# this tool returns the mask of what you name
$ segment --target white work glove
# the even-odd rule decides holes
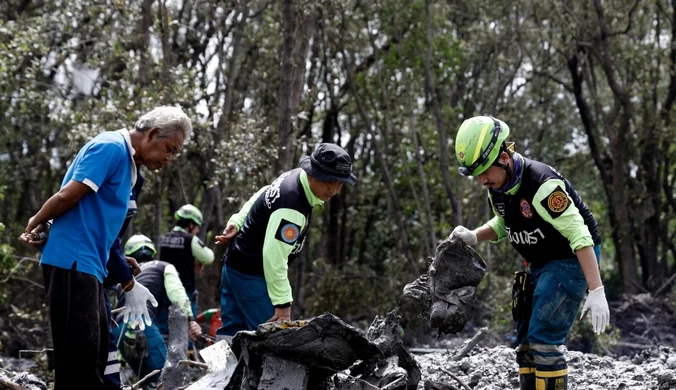
[[[609,309],[603,286],[601,286],[592,291],[590,291],[583,307],[580,319],[583,318],[587,310],[591,310],[591,321],[594,331],[597,335],[603,332],[609,324]]]
[[[451,236],[457,237],[463,241],[466,245],[476,245],[478,241],[477,236],[475,232],[464,227],[460,225],[455,228],[451,234]]]
[[[146,302],[149,300],[154,307],[158,306],[156,299],[148,289],[139,283],[135,281],[134,287],[129,291],[125,293],[125,305],[123,321],[126,323],[130,320],[132,320],[131,326],[133,329],[137,323],[141,330],[145,330],[145,323],[149,326],[153,324],[147,309]]]

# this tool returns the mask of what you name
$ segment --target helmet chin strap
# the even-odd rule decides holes
[[[505,170],[507,177],[503,186],[501,186],[500,191],[505,191],[509,189],[507,187],[511,185],[512,174],[512,170],[509,164],[504,164],[497,161],[492,165],[503,168]]]
[[[495,166],[500,167],[504,169],[507,175],[507,180],[506,180],[508,183],[512,176],[512,171],[509,165],[510,164],[505,164],[501,163],[496,160],[497,161],[492,164]]]

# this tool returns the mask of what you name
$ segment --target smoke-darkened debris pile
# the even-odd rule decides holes
[[[226,389],[260,389],[288,387],[300,390],[309,389],[354,390],[386,387],[393,390],[415,390],[421,377],[415,360],[403,346],[400,336],[400,325],[395,311],[384,317],[376,317],[367,334],[347,324],[331,313],[325,313],[309,321],[264,324],[255,331],[240,332],[233,338],[232,349],[240,361]]]
[[[451,238],[441,243],[437,248],[435,257],[430,260],[427,272],[414,281],[406,285],[401,298],[407,300],[413,300],[421,310],[421,316],[429,319],[431,328],[437,328],[439,333],[456,333],[461,331],[467,322],[466,312],[471,309],[476,289],[486,272],[486,263],[474,250],[456,238]]]
[[[514,349],[507,346],[495,346],[503,337],[483,329],[463,343],[460,337],[447,337],[443,340],[446,350],[421,348],[417,345],[407,351],[401,343],[401,328],[396,311],[377,317],[366,332],[348,325],[332,314],[326,313],[312,320],[287,323],[265,324],[253,332],[243,332],[235,338],[233,348],[238,348],[239,366],[233,354],[229,367],[237,366],[238,377],[229,388],[242,389],[275,389],[280,377],[286,377],[291,388],[319,390],[371,390],[374,386],[390,389],[466,390],[465,385],[474,390],[519,389]],[[676,389],[676,351],[673,347],[676,336],[676,320],[672,303],[665,297],[658,298],[644,294],[624,297],[621,302],[611,302],[611,331],[603,337],[589,339],[604,346],[599,350],[613,355],[602,357],[571,350],[565,353],[570,367],[569,390],[657,390]],[[0,381],[33,390],[43,390],[52,379],[48,370],[49,356],[45,348],[49,341],[47,336],[38,349],[22,349],[23,359],[0,357]],[[186,358],[181,354],[165,368],[192,371],[174,361]],[[187,337],[182,330],[173,334],[180,335],[180,349],[184,350]],[[195,375],[180,375],[181,384],[195,380]],[[12,332],[27,330],[23,326],[6,330],[9,338]],[[165,380],[172,375],[168,372],[163,375]]]

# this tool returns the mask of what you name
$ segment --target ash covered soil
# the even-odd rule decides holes
[[[567,351],[565,355],[569,366],[569,390],[613,390],[620,389],[633,390],[676,389],[676,349],[664,346],[656,346],[636,354],[633,358],[623,357],[617,359],[588,354],[577,351]],[[491,348],[476,346],[468,356],[458,361],[452,361],[453,354],[451,351],[444,353],[433,353],[414,356],[421,370],[423,379],[418,386],[418,390],[438,390],[464,389],[463,385],[451,376],[449,372],[456,376],[473,390],[519,389],[518,367],[515,362],[515,352],[513,348],[502,346]]]
[[[672,299],[656,298],[647,293],[631,296],[625,296],[622,301],[611,303],[611,328],[608,332],[614,334],[603,348],[605,357],[579,351],[591,349],[587,342],[574,335],[567,341],[568,349],[565,354],[569,367],[569,390],[657,390],[676,389],[676,313]],[[473,390],[519,389],[518,367],[515,361],[515,349],[509,346],[497,345],[489,339],[474,347],[467,356],[457,361],[453,359],[459,347],[456,339],[447,352],[414,355],[423,377],[417,389],[436,390],[467,389],[446,372],[452,373]]]
[[[611,327],[616,336],[603,347],[606,357],[577,351],[586,348],[584,343],[574,339],[567,342],[569,349],[566,353],[569,369],[569,390],[657,390],[676,389],[676,314],[672,300],[654,298],[646,294],[623,298],[621,302],[611,303]],[[433,353],[422,354],[418,348],[409,348],[418,364],[422,375],[417,390],[467,390],[519,389],[514,347],[499,342],[502,338],[491,335],[468,352],[465,357],[455,360],[463,342],[469,339],[475,332],[468,330],[460,337],[443,336],[442,344],[431,345],[418,339],[414,346],[436,347]],[[10,346],[17,351],[21,349],[40,349],[47,346],[48,328],[46,324],[37,328],[35,323],[17,315],[0,316],[0,323],[9,321],[11,326],[1,326],[0,342],[6,349],[0,348],[0,390],[4,381],[20,384],[27,390],[46,390],[47,386],[35,384],[34,379],[47,384],[51,381],[52,372],[46,370],[46,354],[29,354],[33,359],[17,359],[14,353],[7,353]]]

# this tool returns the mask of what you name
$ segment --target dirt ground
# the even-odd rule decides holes
[[[568,341],[565,355],[569,365],[569,390],[655,390],[676,389],[676,334],[676,313],[673,302],[668,298],[655,298],[648,294],[625,297],[622,301],[611,303],[611,331],[600,340],[592,337],[573,334]],[[417,389],[464,389],[462,385],[447,372],[454,374],[473,390],[518,389],[519,385],[514,347],[504,345],[495,345],[496,335],[491,336],[470,352],[469,356],[458,361],[452,360],[459,340],[450,340],[446,343],[454,346],[446,352],[437,352],[416,356],[423,378]],[[582,352],[595,349],[601,350],[604,356]],[[439,386],[435,387],[428,381],[437,382]]]
[[[623,357],[619,359],[588,354],[577,351],[569,351],[565,353],[569,366],[569,390],[649,390],[676,389],[676,352],[673,348],[657,346],[640,354],[635,358]],[[430,388],[426,381],[438,382],[458,388],[464,387],[447,372],[454,374],[473,390],[519,389],[519,382],[514,349],[502,346],[492,348],[475,347],[469,356],[458,361],[452,361],[452,352],[444,353],[433,353],[415,356],[425,379],[418,386],[419,390]]]
[[[582,352],[592,350],[589,338],[575,335],[567,342],[568,350],[565,354],[569,364],[569,390],[657,390],[676,389],[676,313],[673,302],[666,298],[657,299],[645,294],[625,298],[620,302],[611,303],[611,332],[604,337],[599,349],[604,356]],[[472,390],[519,389],[514,347],[504,341],[503,335],[492,334],[469,352],[468,356],[457,361],[452,360],[457,348],[466,338],[445,336],[431,353],[425,353],[411,346],[423,375],[417,389],[466,389],[460,380]],[[0,352],[0,379],[11,378],[15,372],[28,371],[34,373],[45,382],[50,379],[46,371],[46,353],[23,354],[25,358],[35,355],[35,360],[29,364],[27,359],[23,359],[23,363],[16,359],[18,350],[39,350],[48,345],[48,329],[42,320],[39,324],[14,307],[12,311],[0,317],[0,345],[5,346]],[[460,381],[453,378],[451,374],[455,375]]]

